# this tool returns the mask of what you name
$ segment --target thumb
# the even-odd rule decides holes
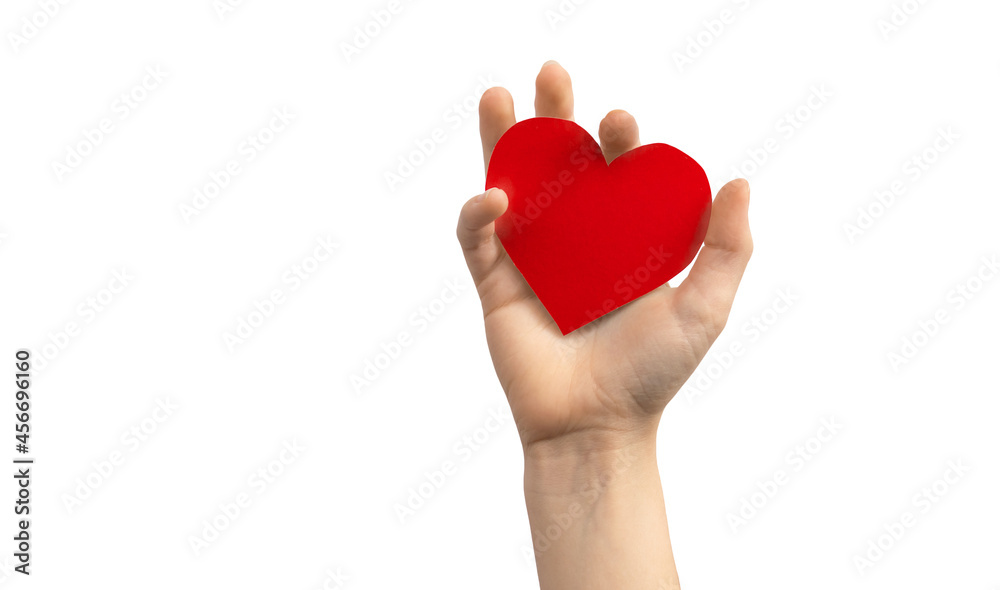
[[[712,206],[711,216],[703,247],[688,276],[678,288],[676,294],[683,312],[692,317],[703,318],[720,332],[728,317],[738,287],[753,250],[753,246],[748,219],[749,195],[749,183],[744,179],[736,179],[721,188]]]
[[[493,267],[497,260],[505,254],[496,236],[494,221],[506,211],[508,204],[507,194],[500,188],[492,188],[469,200],[463,207],[460,213],[456,233],[463,250],[467,264],[474,281],[478,285]]]

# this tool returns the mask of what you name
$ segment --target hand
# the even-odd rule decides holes
[[[676,288],[664,285],[564,337],[505,252],[494,231],[494,220],[505,212],[508,202],[503,191],[495,188],[467,202],[460,213],[457,234],[482,302],[487,338],[495,369],[507,396],[525,451],[544,441],[549,443],[573,439],[615,445],[654,434],[664,407],[688,379],[726,324],[734,297],[753,248],[748,221],[749,185],[742,178],[724,185],[714,201],[705,242],[687,278]],[[569,74],[554,61],[543,66],[536,80],[536,116],[573,119],[574,99]],[[515,122],[512,98],[504,88],[492,88],[483,95],[480,105],[481,136],[486,166],[497,141]],[[640,145],[637,123],[626,111],[616,110],[604,117],[599,130],[601,148],[608,162]]]

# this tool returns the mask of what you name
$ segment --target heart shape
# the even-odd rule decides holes
[[[707,176],[699,164],[687,154],[666,144],[648,144],[629,151],[607,164],[598,143],[580,126],[569,120],[540,117],[517,122],[500,138],[489,161],[486,188],[501,187],[509,198],[509,208],[495,223],[495,232],[515,265],[564,335],[651,291],[679,273],[693,260],[705,237],[711,210],[711,193]]]

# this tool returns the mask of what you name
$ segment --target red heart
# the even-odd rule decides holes
[[[674,277],[692,261],[704,239],[711,211],[711,193],[706,173],[696,161],[678,149],[665,144],[649,144],[626,152],[608,166],[598,144],[584,129],[569,120],[534,117],[513,125],[499,140],[489,162],[486,186],[503,188],[509,198],[509,208],[496,222],[495,231],[513,262],[561,330],[565,334],[645,294]]]

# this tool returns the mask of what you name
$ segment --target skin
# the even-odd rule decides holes
[[[525,455],[525,496],[542,590],[605,588],[680,588],[671,550],[656,456],[656,432],[664,408],[691,375],[725,326],[739,284],[753,249],[748,220],[749,184],[741,178],[723,186],[715,198],[705,242],[686,279],[675,289],[666,284],[564,337],[505,252],[494,231],[494,221],[507,210],[507,196],[495,187],[469,200],[461,210],[456,232],[482,303],[487,340],[496,372],[508,399]],[[558,63],[546,62],[536,78],[535,116],[573,119],[574,100],[570,76]],[[485,166],[500,136],[515,123],[512,95],[502,88],[490,88],[480,100],[480,124]],[[637,122],[626,111],[614,110],[605,117],[599,128],[600,144],[607,162],[640,145]]]

